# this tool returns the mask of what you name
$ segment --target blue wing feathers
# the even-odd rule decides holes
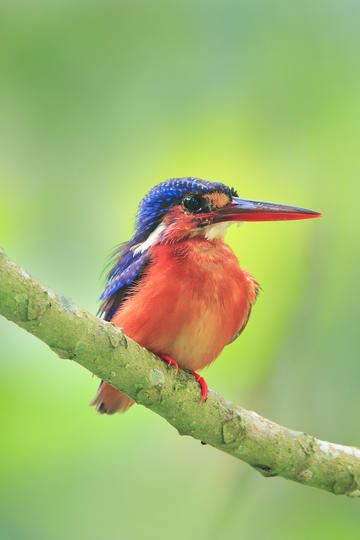
[[[135,257],[134,258],[132,252],[130,252],[130,257],[128,253],[125,253],[119,262],[110,273],[107,282],[105,289],[100,298],[101,300],[105,300],[120,288],[126,285],[129,286],[137,278],[148,262],[150,257],[148,251]]]
[[[108,274],[105,289],[100,298],[102,302],[97,314],[104,317],[105,320],[110,320],[115,314],[121,304],[130,293],[133,287],[139,280],[150,260],[150,254],[146,252],[134,256],[133,252],[128,245],[122,246],[113,254],[118,257],[114,266]]]

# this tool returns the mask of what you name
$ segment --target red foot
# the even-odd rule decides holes
[[[201,387],[202,395],[201,404],[203,404],[207,398],[208,396],[208,387],[206,382],[203,377],[202,377],[194,371],[192,371],[192,373],[194,376],[197,382],[199,382],[199,383]]]
[[[168,363],[168,367],[171,367],[169,366],[174,365],[175,366],[176,374],[178,371],[178,366],[177,362],[170,357],[166,355],[162,354],[157,355],[164,360],[164,361]]]

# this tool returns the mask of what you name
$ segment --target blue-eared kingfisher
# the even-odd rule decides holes
[[[224,240],[226,230],[233,222],[289,220],[319,217],[321,213],[298,207],[239,198],[236,190],[221,183],[187,177],[170,179],[155,186],[141,201],[138,209],[134,236],[115,251],[113,265],[108,275],[99,313],[105,319],[124,329],[125,334],[178,370],[178,366],[192,372],[200,385],[202,395],[201,404],[206,400],[208,391],[205,380],[196,372],[214,361],[226,345],[234,341],[245,328],[258,293],[259,285],[248,271],[240,268],[237,258]],[[133,400],[107,383],[102,381],[92,404],[99,413],[113,414],[117,411],[125,411],[134,404]]]

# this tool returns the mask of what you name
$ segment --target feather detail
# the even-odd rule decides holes
[[[138,281],[144,272],[146,267],[150,260],[150,255],[148,251],[136,255],[130,250],[120,251],[120,256],[114,267],[109,271],[106,287],[100,298],[102,303],[98,311],[97,315],[104,316],[105,320],[110,320],[126,297],[131,293],[132,289]],[[114,253],[118,254],[119,250]]]
[[[149,249],[159,241],[162,235],[162,234],[166,228],[166,225],[162,222],[161,222],[152,233],[150,233],[148,237],[144,242],[132,247],[133,252],[135,257],[136,255],[142,254]]]
[[[227,344],[230,344],[236,340],[241,334],[245,328],[247,324],[251,314],[252,308],[257,298],[258,293],[260,289],[260,286],[253,277],[251,273],[243,269],[243,273],[247,281],[248,285],[248,311],[245,315],[243,321],[242,321],[239,329],[236,333]]]

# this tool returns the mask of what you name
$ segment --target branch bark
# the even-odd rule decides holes
[[[0,314],[43,341],[61,358],[73,360],[118,389],[126,393],[138,403],[147,407],[164,418],[177,429],[180,435],[189,435],[246,462],[266,477],[278,476],[339,494],[360,498],[360,449],[319,440],[310,435],[288,429],[228,401],[211,390],[206,403],[200,406],[200,390],[192,375],[183,370],[176,371],[167,368],[163,361],[127,337],[114,325],[97,318],[73,304],[71,300],[63,295],[55,292],[32,277],[8,258],[0,247]]]

